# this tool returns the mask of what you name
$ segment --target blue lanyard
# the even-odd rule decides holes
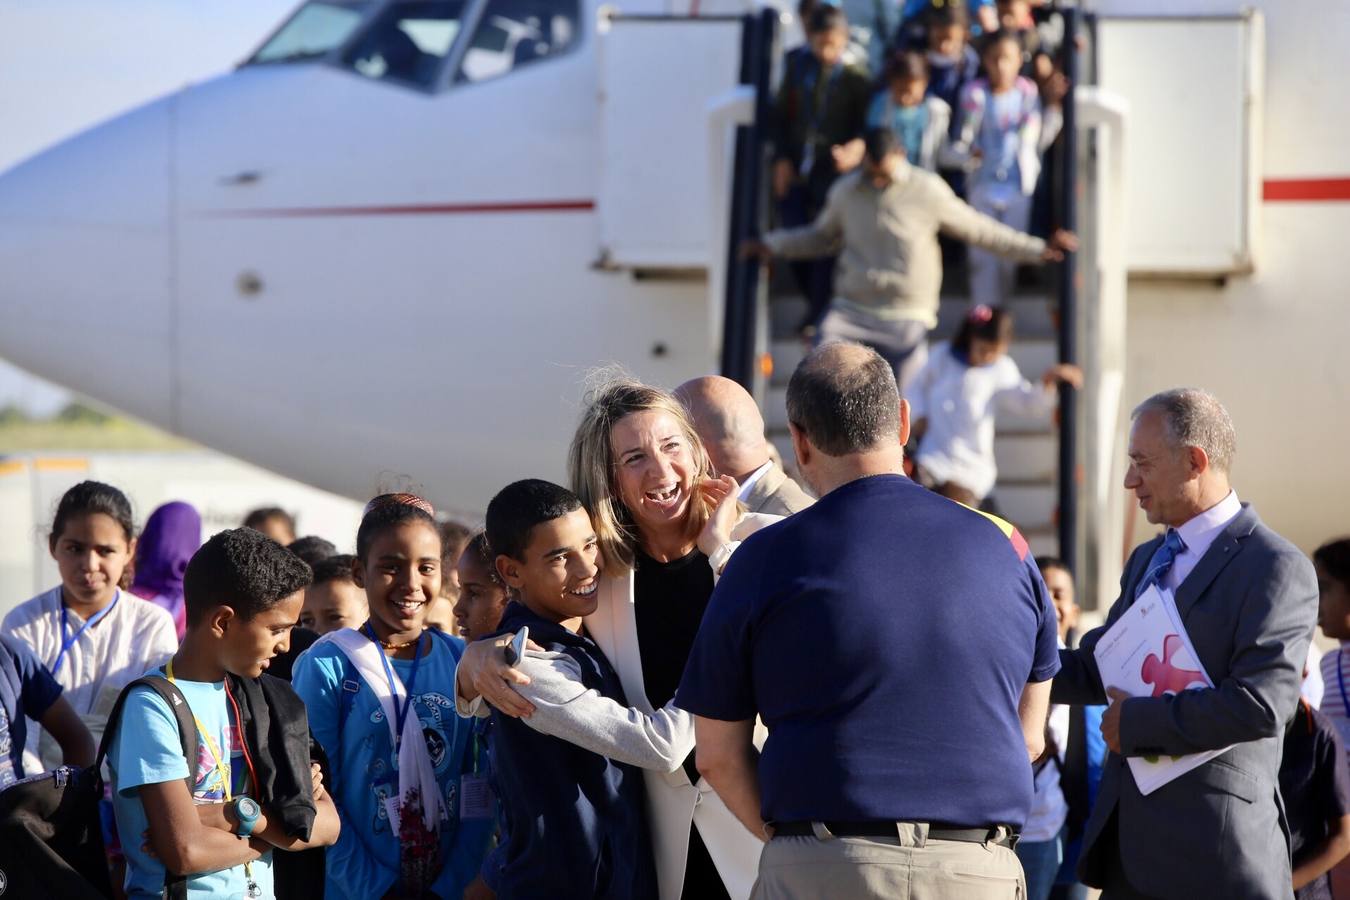
[[[421,645],[423,637],[419,635],[411,672],[405,686],[405,698],[401,708],[398,702],[396,685],[393,671],[388,658],[369,624],[365,623],[363,630],[378,649],[388,681],[395,709],[395,752],[399,752],[404,724],[413,700],[413,689],[421,659],[423,655]]]
[[[51,672],[54,677],[61,668],[67,653],[85,631],[97,623],[115,608],[120,599],[121,593],[118,589],[111,604],[84,621],[74,634],[69,634],[68,613],[64,601],[61,599],[61,622],[63,641],[57,656],[51,668]]]
[[[1338,684],[1343,704],[1343,708],[1347,716],[1350,716],[1350,697],[1347,697],[1344,674],[1342,663],[1343,650],[1338,648],[1336,664],[1338,680]]]

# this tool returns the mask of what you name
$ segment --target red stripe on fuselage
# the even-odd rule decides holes
[[[222,210],[211,212],[206,215],[226,217],[277,218],[428,215],[456,215],[479,214],[579,212],[592,211],[595,207],[594,200],[560,200],[556,201],[529,201],[486,203],[411,204],[378,206],[347,206]]]
[[[208,216],[259,218],[302,218],[423,215],[460,215],[483,214],[583,212],[593,211],[597,205],[594,200],[569,199],[552,201],[525,201],[419,204],[246,209],[211,211]],[[1337,178],[1270,178],[1263,182],[1263,199],[1267,202],[1327,202],[1350,201],[1350,177]]]
[[[1264,181],[1263,198],[1266,202],[1323,202],[1350,201],[1350,178],[1269,178]]]

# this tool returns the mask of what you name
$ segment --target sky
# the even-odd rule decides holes
[[[226,71],[249,54],[299,4],[296,0],[0,0],[0,159],[0,172],[62,139],[121,112],[187,85]],[[38,414],[52,412],[71,399],[64,391],[0,360],[0,408],[14,402]]]

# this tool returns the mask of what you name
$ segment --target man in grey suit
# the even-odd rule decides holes
[[[765,424],[755,400],[739,383],[721,376],[709,376],[690,380],[676,389],[676,395],[689,412],[716,472],[734,477],[741,488],[740,498],[750,512],[787,516],[809,507],[814,501],[774,460],[765,433]]]
[[[1103,627],[1086,634],[1077,650],[1060,650],[1062,667],[1052,686],[1053,703],[1098,704],[1107,700],[1092,653],[1099,639],[1149,584],[1172,594],[1200,661],[1216,687],[1160,697],[1126,699],[1114,692],[1100,728],[1109,750],[1100,790],[1085,833],[1078,874],[1086,884],[1104,888],[1104,897],[1292,898],[1288,831],[1277,783],[1284,728],[1298,704],[1301,675],[1316,618],[1318,594],[1313,566],[1295,547],[1265,526],[1252,508],[1239,502],[1228,481],[1236,441],[1229,414],[1212,395],[1193,388],[1155,394],[1134,410],[1125,486],[1136,495],[1150,522],[1168,527],[1165,534],[1136,548],[1126,565],[1120,594]],[[1145,796],[1139,792],[1125,757],[1186,754],[1232,746],[1229,751]]]

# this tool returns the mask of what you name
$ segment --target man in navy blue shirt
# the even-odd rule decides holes
[[[899,398],[892,369],[873,349],[836,342],[814,350],[792,375],[787,398],[791,434],[801,474],[821,498],[814,506],[751,536],[729,561],[709,605],[675,702],[696,716],[697,766],[740,820],[767,840],[755,895],[787,898],[820,896],[1010,898],[1024,896],[1022,869],[1010,845],[1031,808],[1032,762],[1043,750],[1050,680],[1058,670],[1056,616],[1026,543],[1011,526],[922,489],[902,475],[902,447],[909,434],[908,405]],[[762,755],[757,760],[751,738],[756,714],[770,729]]]

